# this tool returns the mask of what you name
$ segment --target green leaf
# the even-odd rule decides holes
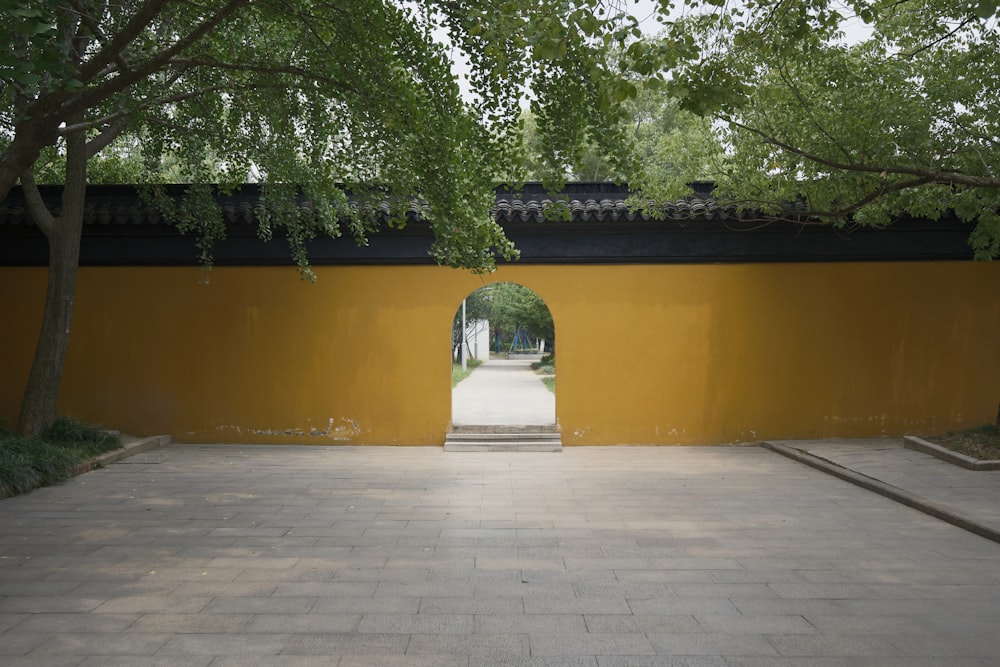
[[[973,8],[975,15],[982,19],[989,19],[996,15],[1000,4],[997,0],[979,0],[974,6]]]

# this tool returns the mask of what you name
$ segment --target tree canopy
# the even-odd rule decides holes
[[[147,169],[136,180],[155,178],[162,156],[173,156],[173,173],[191,183],[238,183],[251,173],[271,187],[282,184],[300,189],[316,204],[314,216],[280,215],[282,191],[276,189],[269,223],[284,226],[299,260],[302,241],[315,234],[340,233],[339,220],[362,240],[368,224],[344,208],[344,190],[390,198],[397,223],[412,199],[420,199],[438,237],[434,253],[443,263],[488,270],[494,253],[509,254],[512,249],[488,215],[493,185],[508,175],[518,153],[514,126],[529,92],[544,131],[568,147],[589,134],[614,135],[615,95],[622,95],[602,58],[607,43],[634,38],[634,20],[601,0],[543,1],[493,0],[459,3],[437,0],[400,3],[366,0],[323,1],[239,0],[208,4],[134,0],[111,4],[96,0],[1,0],[0,37],[13,46],[0,65],[0,199],[19,178],[27,186],[43,149],[57,147],[75,170],[102,151],[140,151]],[[467,62],[471,93],[463,98],[452,68],[455,51]],[[79,137],[84,156],[71,155],[70,137]],[[218,234],[218,221],[205,217],[203,232]]]
[[[525,162],[519,126],[523,107],[529,108],[538,134],[539,171],[557,178],[572,169],[628,179],[655,201],[682,196],[692,178],[712,177],[721,198],[771,214],[846,224],[884,224],[905,213],[934,218],[949,210],[977,225],[971,239],[978,257],[1000,256],[1000,41],[996,0],[707,0],[658,0],[657,13],[666,21],[663,35],[645,41],[624,0],[225,0],[208,4],[162,0],[0,0],[0,39],[9,46],[0,59],[0,200],[19,182],[33,218],[50,243],[49,286],[39,348],[22,405],[21,432],[38,433],[52,418],[71,317],[86,184],[99,157],[102,179],[134,175],[134,181],[183,180],[193,184],[184,202],[159,200],[185,228],[198,232],[205,262],[225,226],[211,202],[209,184],[225,188],[252,177],[264,184],[260,235],[281,234],[306,277],[308,240],[318,235],[352,234],[361,244],[381,218],[365,213],[387,203],[389,224],[402,225],[414,204],[436,233],[433,255],[442,263],[488,272],[497,254],[513,258],[516,252],[489,214],[495,184],[523,179]],[[655,141],[631,130],[653,99],[660,130]],[[40,177],[63,183],[61,204],[50,210],[34,185]],[[849,18],[867,29],[860,38],[846,39],[841,29]],[[452,70],[459,62],[468,70],[466,93]],[[683,115],[689,111],[714,119],[712,127]],[[705,138],[713,127],[727,155]],[[307,214],[293,201],[298,197],[312,204]],[[680,103],[657,97],[664,88]]]
[[[488,272],[497,254],[513,257],[514,249],[489,214],[495,184],[516,172],[521,153],[517,125],[521,104],[529,101],[542,129],[557,145],[570,146],[598,134],[613,155],[620,101],[630,94],[606,66],[605,49],[623,45],[638,35],[635,19],[623,13],[615,0],[408,0],[228,0],[204,4],[161,0],[0,0],[0,40],[9,47],[0,58],[0,200],[19,181],[34,222],[50,242],[49,287],[38,348],[22,404],[19,431],[33,435],[51,423],[70,329],[86,185],[91,165],[103,155],[102,172],[123,175],[139,164],[134,182],[163,180],[164,172],[193,185],[182,203],[153,196],[185,228],[198,233],[205,262],[211,261],[211,244],[226,232],[209,186],[229,187],[252,176],[265,185],[259,220],[265,239],[280,229],[304,275],[309,276],[306,247],[313,236],[350,233],[362,244],[380,216],[365,214],[387,203],[389,224],[402,225],[414,204],[435,232],[434,257],[444,264]],[[50,210],[35,185],[42,175],[63,184],[61,204]],[[452,68],[457,59],[466,62],[471,93],[464,97]],[[302,197],[312,205],[305,215],[295,199]]]
[[[754,0],[742,3],[684,1],[679,15],[659,37],[634,48],[633,66],[661,79],[686,108],[712,117],[729,155],[714,177],[719,197],[775,215],[843,224],[883,225],[905,214],[935,219],[948,211],[975,225],[970,241],[979,259],[1000,256],[1000,31],[997,24],[997,0],[809,0]],[[681,178],[645,180],[643,191],[662,199],[675,196],[685,187]]]

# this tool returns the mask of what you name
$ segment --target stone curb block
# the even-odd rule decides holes
[[[812,467],[939,519],[992,541],[1000,543],[1000,531],[947,507],[874,478],[859,473],[807,452],[776,442],[761,442],[763,447],[794,460]]]
[[[108,465],[137,454],[168,445],[172,440],[168,434],[144,438],[127,444],[121,448],[104,453],[87,462],[83,463],[75,470],[74,474],[81,474],[102,466]]]
[[[103,454],[97,458],[97,461],[104,465],[110,464],[128,457],[144,452],[164,446],[170,443],[171,439],[170,435],[159,435],[145,438],[136,441],[125,445],[123,448]]]
[[[1000,470],[1000,460],[979,460],[948,449],[914,436],[904,436],[904,447],[930,455],[953,464],[975,471],[993,471]]]

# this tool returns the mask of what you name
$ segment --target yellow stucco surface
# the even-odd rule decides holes
[[[530,287],[546,301],[555,319],[558,355],[557,419],[566,445],[717,443],[776,438],[929,434],[993,422],[1000,399],[1000,263],[901,262],[820,264],[503,266],[488,278],[440,267],[316,267],[317,284],[303,283],[291,267],[215,268],[206,286],[197,268],[95,267],[81,269],[72,335],[59,411],[140,435],[164,433],[186,442],[266,442],[441,445],[450,422],[450,325],[462,298],[487,282],[510,281]],[[0,294],[5,323],[0,351],[0,418],[14,422],[33,350],[44,294],[45,268],[2,268]]]

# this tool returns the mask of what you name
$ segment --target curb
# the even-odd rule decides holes
[[[126,444],[121,448],[104,453],[82,464],[74,472],[75,476],[116,462],[135,455],[141,453],[167,445],[171,442],[171,437],[167,435],[160,435],[140,439]]]
[[[979,471],[993,471],[1000,470],[1000,460],[980,460],[961,454],[914,436],[904,436],[903,443],[905,448],[918,451],[970,470]]]
[[[777,442],[765,441],[760,444],[767,449],[856,485],[985,538],[1000,544],[1000,531],[947,507],[874,478],[859,473],[807,452]]]

